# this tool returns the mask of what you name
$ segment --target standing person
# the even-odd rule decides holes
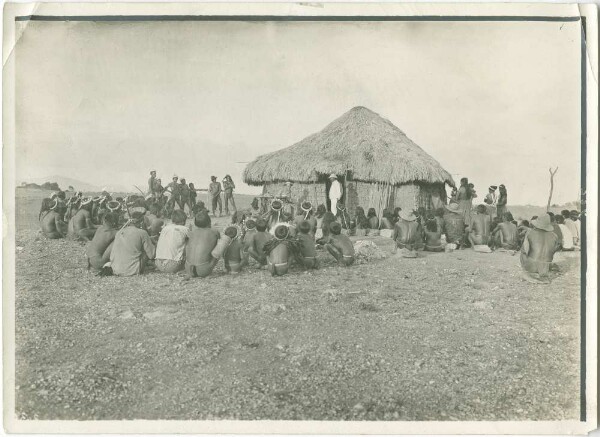
[[[520,259],[521,265],[524,271],[524,279],[530,282],[539,283],[549,283],[548,275],[554,254],[559,248],[559,243],[558,238],[555,233],[548,214],[544,214],[539,217],[531,221],[532,228],[527,233],[522,245]]]
[[[190,212],[193,217],[194,214],[194,208],[196,204],[197,192],[193,183],[190,182],[188,185],[189,189],[189,198]]]
[[[225,213],[228,217],[230,215],[229,208],[230,201],[232,206],[232,211],[237,211],[233,195],[233,192],[235,188],[235,185],[230,175],[226,175],[223,180],[224,201],[225,205]]]
[[[187,217],[184,211],[180,210],[175,210],[172,215],[172,223],[165,225],[160,233],[156,249],[156,259],[155,263],[158,270],[164,273],[176,273],[184,269],[185,265],[185,260],[184,253],[189,231],[185,224]]]
[[[497,203],[497,216],[499,217],[503,217],[504,213],[507,212],[507,191],[504,185],[502,183],[499,187],[499,195]]]
[[[216,209],[218,204],[219,212],[219,218],[222,213],[222,208],[221,193],[222,189],[221,185],[217,180],[217,176],[211,176],[211,182],[209,186],[209,192],[211,197],[212,213],[216,218]]]
[[[179,202],[180,196],[179,189],[178,176],[174,175],[171,182],[167,186],[167,188],[170,192],[170,196],[167,205],[167,212],[169,217],[175,208],[175,204]]]
[[[486,205],[487,210],[492,220],[496,217],[497,209],[497,196],[496,192],[497,186],[491,185],[488,190],[488,192],[484,198],[484,202]]]
[[[179,192],[180,194],[178,204],[180,209],[185,212],[185,206],[188,205],[188,213],[191,215],[192,208],[190,202],[190,190],[185,178],[180,178]]]
[[[155,197],[156,185],[157,180],[156,177],[156,172],[157,171],[153,170],[150,173],[150,177],[148,181],[148,194],[152,196],[153,197]]]
[[[141,212],[134,212],[124,227],[118,231],[115,237],[110,257],[111,267],[114,274],[118,276],[132,276],[144,273],[146,266],[146,261],[154,258],[155,252],[155,247],[146,231],[142,229],[144,214]]]
[[[335,174],[331,174],[329,177],[331,183],[329,191],[330,208],[330,212],[337,216],[337,207],[338,203],[342,197],[343,191],[342,187]]]
[[[468,178],[462,177],[460,182],[460,186],[457,192],[457,197],[458,205],[466,225],[470,227],[471,219],[471,211],[472,201],[471,190],[469,186]]]

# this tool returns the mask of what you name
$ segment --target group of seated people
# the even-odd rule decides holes
[[[472,247],[477,251],[508,250],[522,250],[522,264],[525,270],[551,262],[554,251],[578,249],[580,232],[578,212],[565,210],[559,215],[550,213],[517,223],[509,211],[493,219],[484,205],[479,205],[467,224],[457,203],[453,202],[434,211],[426,211],[423,207],[409,213],[397,208],[392,212],[384,210],[380,221],[373,207],[365,215],[363,207],[357,207],[352,217],[341,203],[337,205],[337,216],[327,210],[324,204],[314,210],[310,201],[305,201],[290,211],[282,201],[275,199],[266,214],[254,200],[249,209],[236,211],[229,226],[221,234],[211,227],[211,220],[202,201],[193,207],[193,224],[186,226],[187,215],[181,210],[173,210],[170,222],[162,217],[160,205],[140,196],[112,199],[107,192],[93,199],[77,193],[68,200],[60,192],[43,202],[40,220],[43,233],[49,238],[69,237],[89,242],[87,249],[89,267],[101,272],[108,262],[113,274],[127,276],[143,273],[149,265],[164,273],[175,273],[185,269],[187,277],[206,277],[223,257],[226,272],[238,273],[253,260],[261,267],[267,267],[273,275],[286,274],[293,262],[307,269],[317,268],[316,248],[325,248],[342,266],[354,263],[354,249],[349,237],[361,229],[380,232],[394,240],[394,251],[401,249],[404,257],[415,257],[418,250],[437,252]],[[551,226],[552,242],[536,237],[537,233],[547,231]],[[546,248],[536,250],[542,239]]]

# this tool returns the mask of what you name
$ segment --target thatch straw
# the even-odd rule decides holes
[[[454,182],[450,174],[441,167],[439,163],[412,141],[398,128],[390,122],[365,107],[355,107],[331,123],[322,130],[287,148],[260,156],[245,168],[243,178],[246,183],[252,185],[261,185],[267,182],[291,181],[296,182],[314,182],[325,175],[332,173],[342,175],[351,170],[353,181],[378,182],[395,185],[413,182],[444,183],[454,186]]]

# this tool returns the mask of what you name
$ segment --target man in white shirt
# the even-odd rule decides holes
[[[175,273],[184,269],[185,265],[184,253],[189,231],[185,224],[187,216],[183,210],[174,210],[172,217],[173,223],[166,225],[162,230],[156,248],[155,263],[158,270],[165,273]]]
[[[570,251],[574,250],[574,237],[569,227],[565,224],[565,220],[563,216],[557,214],[555,217],[556,222],[558,225],[561,231],[563,239],[562,250],[566,251]]]
[[[329,192],[330,206],[330,210],[335,216],[337,213],[337,202],[341,199],[342,195],[342,187],[335,174],[331,174],[329,177],[331,184]]]

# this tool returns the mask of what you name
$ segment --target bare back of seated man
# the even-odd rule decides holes
[[[489,241],[490,235],[491,222],[490,217],[487,213],[486,207],[483,205],[477,205],[477,213],[472,219],[471,225],[471,229],[468,237],[470,242],[472,246],[479,245],[487,245]]]
[[[64,229],[65,225],[61,218],[59,213],[54,210],[50,210],[43,215],[40,223],[42,231],[45,236],[50,239],[58,239],[64,237]]]

